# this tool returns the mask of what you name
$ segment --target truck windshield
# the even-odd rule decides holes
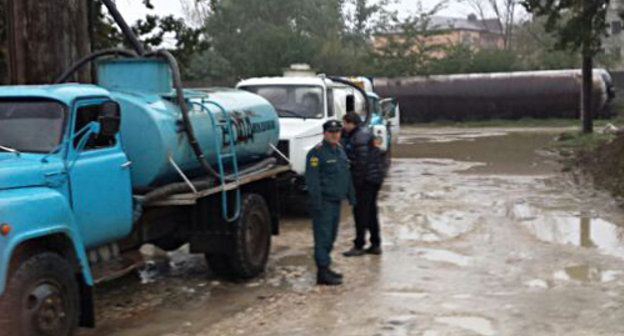
[[[64,106],[59,103],[51,101],[0,101],[0,145],[23,152],[46,153],[51,151],[60,143],[64,127],[64,120],[65,110]]]
[[[323,88],[319,86],[272,85],[270,86],[252,86],[242,87],[242,89],[259,95],[265,98],[274,106],[278,113],[279,117],[290,118],[307,118],[320,119],[324,117]]]

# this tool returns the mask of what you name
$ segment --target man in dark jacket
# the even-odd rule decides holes
[[[356,204],[353,209],[355,221],[356,235],[353,248],[342,254],[347,257],[361,256],[367,253],[380,254],[380,240],[378,226],[376,230],[371,230],[371,221],[374,215],[372,208],[373,203],[376,199],[374,185],[366,178],[370,179],[372,171],[370,171],[371,166],[370,157],[373,136],[367,128],[361,126],[361,118],[355,113],[347,113],[343,119],[343,125],[345,149],[351,165],[351,173],[356,196]],[[364,250],[367,229],[371,232],[371,248]]]

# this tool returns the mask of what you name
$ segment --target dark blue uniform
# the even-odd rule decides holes
[[[351,204],[355,204],[355,196],[347,157],[341,145],[332,145],[324,141],[311,149],[307,156],[306,175],[306,183],[308,188],[310,201],[310,208],[313,219],[314,243],[314,255],[316,263],[319,268],[326,268],[330,266],[331,262],[330,254],[337,235],[340,218],[341,203],[342,199],[348,199]]]

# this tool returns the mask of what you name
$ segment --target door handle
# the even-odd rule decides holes
[[[122,164],[121,165],[120,167],[123,168],[128,168],[132,165],[132,161],[128,161]]]

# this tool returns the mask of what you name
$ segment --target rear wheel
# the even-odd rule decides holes
[[[10,278],[4,294],[0,302],[0,335],[39,336],[69,336],[73,334],[78,322],[80,305],[78,284],[73,270],[70,264],[59,255],[47,252],[32,256],[19,265]]]
[[[268,207],[263,197],[257,194],[247,194],[243,196],[240,218],[231,224],[232,243],[229,252],[223,255],[211,254],[205,256],[211,268],[216,274],[235,278],[248,279],[255,277],[265,270],[271,246],[271,237],[272,233],[271,224],[271,219]]]

